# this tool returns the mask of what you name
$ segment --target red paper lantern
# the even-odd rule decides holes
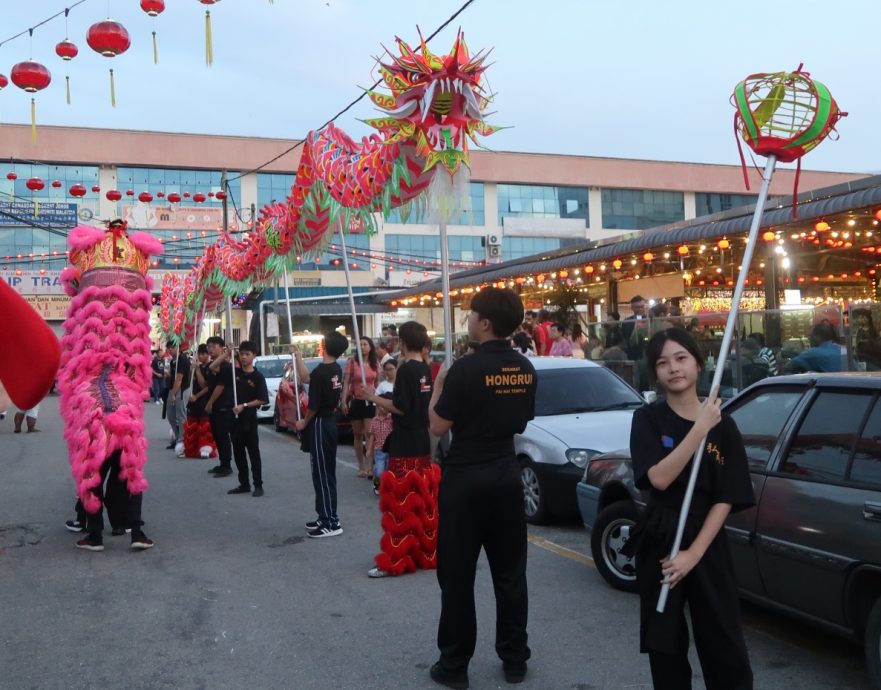
[[[100,187],[96,185],[91,187],[91,191],[94,193],[99,193],[100,191]]]
[[[152,202],[153,198],[152,194],[146,191],[139,193],[138,200],[144,203],[148,203]]]
[[[210,192],[206,195],[210,198],[213,198],[215,196],[214,192]]]
[[[206,197],[205,194],[201,193],[197,193],[192,196],[194,202],[198,203],[202,203],[206,201]]]
[[[129,189],[125,192],[126,196],[133,197],[134,195],[134,191],[131,189]]]
[[[32,191],[40,191],[45,188],[45,183],[41,178],[34,177],[27,180],[26,185],[27,188]]]
[[[69,61],[78,55],[78,47],[66,38],[55,46],[55,53],[64,60]]]
[[[11,172],[7,173],[6,178],[13,181],[17,179],[17,174],[14,172]]]
[[[45,66],[32,60],[27,60],[13,66],[10,77],[14,84],[28,93],[35,93],[47,87],[51,82],[51,74]],[[32,142],[36,144],[36,110],[35,99],[31,97],[31,118]]]
[[[654,257],[652,253],[650,252],[646,252],[643,256],[643,260],[647,263],[651,263],[653,261]]]
[[[730,243],[727,239],[723,238],[723,239],[719,240],[718,245],[719,249],[724,250],[729,248],[730,247]]]
[[[689,247],[686,245],[681,245],[681,246],[677,248],[677,253],[681,256],[687,256],[689,253]]]
[[[6,76],[2,74],[0,74],[0,90],[1,90],[7,86],[8,86],[8,80]]]
[[[775,231],[768,230],[763,233],[762,236],[763,241],[768,242],[773,242],[777,237]]]
[[[623,263],[621,260],[617,258],[612,261],[612,265],[614,269],[618,270],[622,267]]]
[[[160,191],[158,193],[157,191],[156,197],[160,199],[164,198],[165,196],[164,192]]]
[[[85,196],[87,192],[86,187],[81,184],[73,184],[69,189],[70,195],[76,197],[80,198]]]
[[[814,226],[815,230],[819,232],[828,231],[831,227],[829,223],[825,221],[819,221]]]
[[[176,193],[172,193],[168,195],[167,200],[171,203],[178,203],[182,200],[180,194]]]
[[[222,201],[226,199],[228,195],[227,196],[227,192],[219,191],[214,195],[216,199]]]
[[[62,188],[62,184],[60,180],[55,180],[51,182],[51,186],[54,188]]]
[[[112,189],[106,192],[105,197],[109,200],[113,202],[118,202],[122,197],[122,193],[116,189]]]
[[[155,17],[165,10],[165,4],[164,0],[140,0],[140,6],[142,10],[152,17]]]
[[[87,43],[94,50],[104,56],[111,58],[125,52],[131,45],[130,37],[124,26],[114,20],[108,19],[91,26],[87,33]],[[110,71],[111,100],[112,106],[116,106],[114,77],[112,67]]]
[[[188,192],[184,192],[183,194],[183,198],[187,198],[187,199],[191,197],[191,194]]]

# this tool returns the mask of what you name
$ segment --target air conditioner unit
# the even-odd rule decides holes
[[[487,247],[487,258],[501,258],[502,254],[502,250],[501,246],[497,244],[494,244]]]
[[[486,244],[489,246],[500,246],[502,243],[502,239],[501,235],[497,234],[489,234],[486,238]]]

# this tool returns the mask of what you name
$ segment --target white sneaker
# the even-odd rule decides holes
[[[180,441],[175,447],[175,453],[178,458],[185,458],[184,444]]]
[[[376,567],[369,569],[367,574],[369,578],[381,578],[390,577],[391,573],[387,571],[382,570]]]

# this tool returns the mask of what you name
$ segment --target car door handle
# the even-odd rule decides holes
[[[881,521],[881,503],[870,501],[864,503],[863,515],[864,519]]]

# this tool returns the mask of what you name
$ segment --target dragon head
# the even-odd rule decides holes
[[[430,52],[420,34],[420,50],[414,50],[400,38],[396,38],[400,55],[385,49],[392,62],[387,64],[378,60],[380,73],[391,94],[368,91],[369,98],[384,112],[385,117],[364,121],[384,134],[387,141],[413,141],[417,155],[425,161],[423,170],[428,170],[441,163],[452,176],[463,163],[470,167],[467,141],[468,137],[477,145],[477,135],[487,136],[498,129],[484,122],[484,111],[492,96],[483,90],[482,79],[488,51],[470,56],[461,31],[448,55],[436,55]]]

